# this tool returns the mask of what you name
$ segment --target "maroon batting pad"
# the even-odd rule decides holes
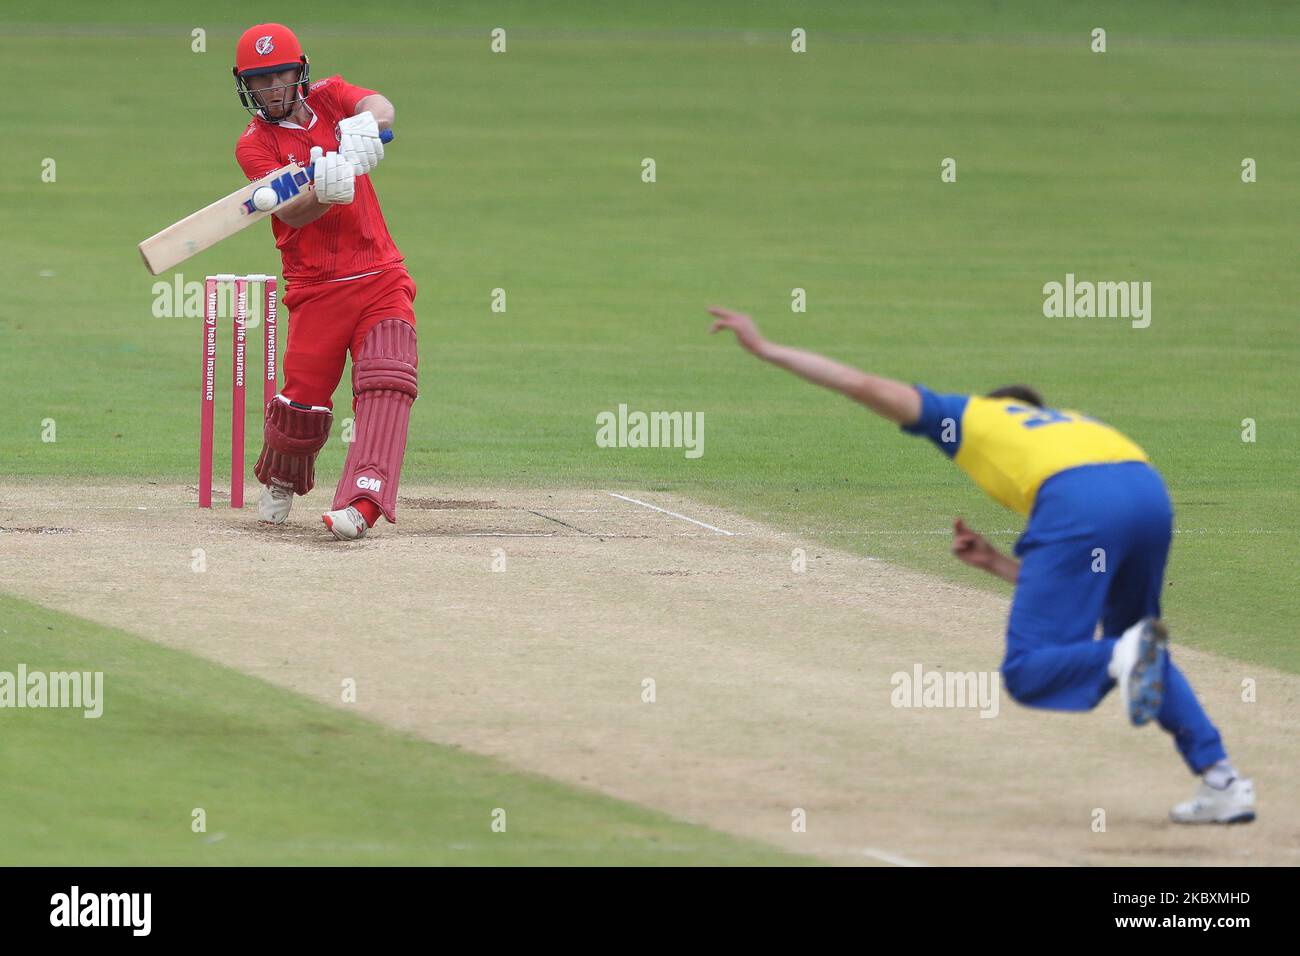
[[[307,494],[314,485],[314,463],[318,453],[327,441],[333,416],[328,409],[320,407],[308,407],[292,404],[280,395],[268,403],[264,435],[264,447],[254,469],[258,481],[265,485],[275,480],[283,484],[291,484],[298,495]]]
[[[332,506],[334,510],[342,509],[359,498],[369,499],[379,507],[389,522],[394,522],[397,490],[407,439],[410,409],[418,393],[416,331],[408,322],[394,318],[379,322],[366,336],[352,369],[355,415],[354,436]]]

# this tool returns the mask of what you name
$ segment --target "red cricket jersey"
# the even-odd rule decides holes
[[[307,284],[390,269],[404,260],[389,233],[368,174],[356,178],[354,202],[336,205],[315,221],[295,230],[272,215],[270,219],[277,246],[281,253],[285,280],[297,284]],[[293,161],[305,167],[310,161],[311,146],[321,146],[325,152],[338,151],[337,122],[354,114],[357,102],[374,91],[351,85],[336,75],[311,84],[306,102],[313,115],[309,128],[271,124],[257,116],[250,122],[236,145],[235,158],[251,182]]]

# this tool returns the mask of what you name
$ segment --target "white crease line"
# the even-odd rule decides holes
[[[468,532],[458,535],[450,534],[445,536],[474,537],[478,536],[487,537],[548,537],[555,536],[559,532],[531,533],[486,532]]]
[[[894,865],[904,867],[924,867],[926,864],[911,860],[904,857],[871,848],[867,848],[862,851],[862,855],[872,858]]]
[[[723,535],[732,536],[734,532],[724,530],[681,514],[626,496],[617,493],[607,492],[611,496],[690,522]]]

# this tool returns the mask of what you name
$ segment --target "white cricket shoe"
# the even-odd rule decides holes
[[[262,487],[259,503],[259,519],[263,522],[275,524],[284,524],[288,517],[291,509],[294,494],[292,486],[281,484],[273,479],[271,483]]]
[[[1233,778],[1224,789],[1217,789],[1204,782],[1200,784],[1193,798],[1172,808],[1170,815],[1172,822],[1186,824],[1228,824],[1252,822],[1255,818],[1255,793],[1252,779]]]
[[[328,512],[322,515],[322,520],[336,538],[340,540],[356,540],[364,537],[368,529],[368,525],[364,517],[356,507],[350,506],[344,509]]]
[[[1116,643],[1110,664],[1110,675],[1118,680],[1125,708],[1131,722],[1136,726],[1145,725],[1156,717],[1163,701],[1163,688],[1168,637],[1166,627],[1156,618],[1148,617],[1127,629]]]

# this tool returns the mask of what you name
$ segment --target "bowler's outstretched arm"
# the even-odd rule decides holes
[[[866,406],[885,418],[902,425],[914,425],[920,417],[922,405],[921,398],[915,388],[902,382],[870,374],[834,361],[816,353],[783,346],[764,339],[750,316],[714,306],[707,311],[716,318],[710,330],[713,334],[724,328],[732,330],[742,346],[759,358],[786,369],[809,381],[840,393]]]
[[[747,315],[716,307],[707,310],[716,319],[711,328],[711,334],[726,328],[732,330],[743,347],[758,357],[788,370],[811,382],[841,393],[865,405],[883,417],[904,426],[916,425],[922,410],[922,398],[914,387],[898,381],[870,374],[842,364],[815,353],[779,345],[763,338],[752,318]],[[983,569],[1013,584],[1018,580],[1019,562],[998,552],[988,541],[957,519],[954,525],[953,554],[966,563]]]

